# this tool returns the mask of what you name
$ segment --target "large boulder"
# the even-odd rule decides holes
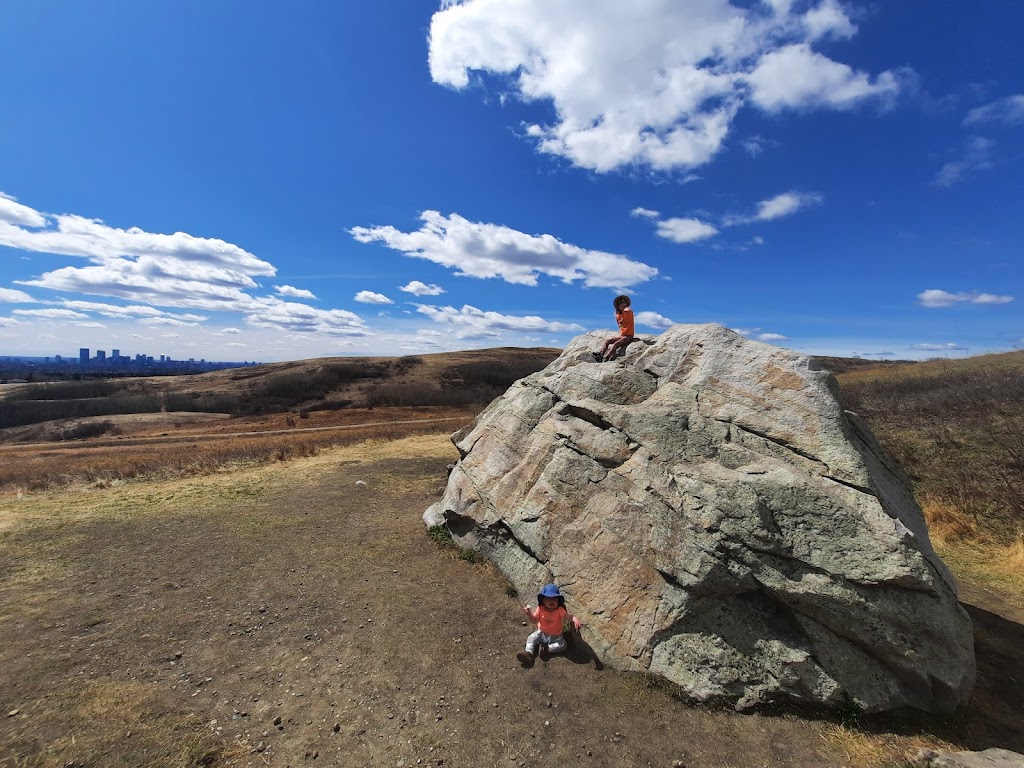
[[[487,555],[522,594],[534,594],[545,581],[556,580],[584,625],[584,637],[605,662],[618,669],[655,673],[678,685],[692,700],[730,704],[739,709],[781,701],[875,711],[908,706],[931,712],[949,712],[967,703],[975,676],[971,622],[956,598],[954,581],[930,544],[925,523],[904,476],[853,412],[844,412],[833,377],[804,355],[748,340],[718,325],[676,325],[657,337],[641,336],[618,362],[594,362],[602,334],[578,336],[549,367],[516,383],[452,439],[462,456],[451,472],[443,498],[423,515],[427,526],[445,524],[459,545]]]

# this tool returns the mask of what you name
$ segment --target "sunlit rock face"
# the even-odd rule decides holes
[[[843,411],[833,377],[804,355],[745,339],[720,325],[676,325],[657,337],[642,337],[615,363],[594,362],[603,334],[580,335],[547,368],[516,383],[453,439],[462,457],[451,472],[444,497],[424,513],[427,525],[445,524],[460,545],[486,554],[525,596],[552,579],[560,586],[572,611],[584,621],[583,636],[605,662],[619,669],[652,672],[674,683],[696,702],[727,702],[739,709],[782,701],[877,711],[905,706],[945,713],[967,703],[975,673],[971,623],[956,597],[953,579],[930,545],[922,515],[904,477],[855,414]]]

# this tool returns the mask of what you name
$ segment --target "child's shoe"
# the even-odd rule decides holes
[[[537,652],[535,648],[532,653],[524,650],[517,653],[517,658],[523,667],[531,667],[537,654]]]

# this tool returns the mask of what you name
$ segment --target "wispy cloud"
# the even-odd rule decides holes
[[[437,296],[446,292],[442,287],[435,284],[425,284],[420,281],[414,280],[403,286],[398,289],[416,296]]]
[[[790,337],[774,332],[766,332],[759,328],[734,328],[732,330],[749,339],[759,341],[771,343],[771,342],[788,341]]]
[[[729,227],[760,222],[766,222],[790,216],[805,208],[821,204],[824,197],[817,193],[789,191],[758,202],[754,213],[728,213],[722,216],[718,226],[702,219],[691,217],[681,217],[662,219],[659,212],[642,208],[634,208],[630,215],[646,218],[655,222],[657,236],[679,243],[693,243],[713,237],[721,232],[719,227]],[[763,239],[755,236],[754,244],[763,244]]]
[[[1000,295],[981,292],[961,292],[953,293],[938,289],[928,289],[918,294],[917,298],[921,306],[928,308],[944,308],[965,303],[987,305],[1007,304],[1014,301],[1014,296]]]
[[[352,228],[350,232],[357,241],[364,243],[379,242],[408,256],[427,260],[455,270],[458,276],[481,278],[499,278],[511,283],[534,286],[541,274],[569,283],[580,281],[588,287],[626,287],[647,281],[657,275],[657,269],[621,255],[586,249],[561,241],[549,234],[531,235],[500,225],[470,221],[456,214],[445,216],[435,211],[424,211],[420,217],[424,224],[419,230],[407,233],[390,226]]]
[[[48,308],[46,309],[15,310],[11,313],[20,317],[31,318],[42,318],[54,320],[67,320],[88,319],[88,314],[67,309]]]
[[[436,322],[457,327],[462,333],[478,334],[491,331],[538,332],[556,333],[565,332],[577,332],[586,330],[578,324],[550,321],[538,316],[529,315],[525,316],[507,315],[491,311],[484,311],[470,305],[465,305],[460,309],[449,306],[417,305],[417,311]]]
[[[910,345],[910,349],[918,351],[947,352],[969,352],[969,346],[959,344],[954,342],[947,343],[922,343]]]
[[[758,221],[769,221],[791,215],[804,208],[822,203],[823,198],[820,194],[814,193],[786,192],[758,203],[757,210],[754,219]]]
[[[1001,123],[1009,125],[1024,125],[1024,95],[1017,94],[1003,98],[973,109],[968,112],[962,123],[966,126],[974,126],[987,123]]]
[[[738,112],[745,106],[769,112],[818,108],[844,110],[868,100],[892,100],[900,91],[903,73],[887,71],[874,76],[834,60],[813,49],[824,40],[853,37],[857,29],[838,0],[822,0],[812,5],[783,2],[755,3],[744,9],[726,0],[705,0],[699,3],[623,3],[618,0],[561,0],[555,8],[546,0],[476,0],[471,3],[449,3],[432,17],[428,61],[433,81],[459,90],[469,86],[475,73],[485,72],[504,77],[508,88],[524,102],[549,101],[557,118],[550,124],[530,124],[525,132],[540,152],[565,157],[578,166],[602,172],[637,165],[659,169],[694,168],[710,161],[720,150]]]
[[[966,177],[978,171],[989,169],[993,167],[993,151],[995,144],[992,140],[978,136],[971,136],[966,141],[957,159],[946,163],[939,171],[933,181],[934,185],[943,188],[948,188],[961,181]]]

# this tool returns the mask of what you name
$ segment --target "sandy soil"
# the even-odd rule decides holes
[[[515,597],[487,564],[469,562],[427,538],[419,516],[437,495],[455,451],[443,435],[338,449],[308,459],[213,476],[168,482],[148,482],[0,499],[0,766],[550,766],[791,766],[811,768],[860,764],[829,720],[781,713],[743,715],[688,706],[648,679],[603,668],[585,645],[524,670],[514,658],[527,634]],[[1024,633],[1012,606],[971,609],[990,640],[979,645],[982,697],[990,730],[952,726],[941,734],[963,747],[1024,749],[1011,724],[1024,703],[1005,680],[1024,681],[1020,652]],[[868,725],[883,740],[910,744],[891,718]],[[911,720],[904,734],[920,729],[921,721]]]

